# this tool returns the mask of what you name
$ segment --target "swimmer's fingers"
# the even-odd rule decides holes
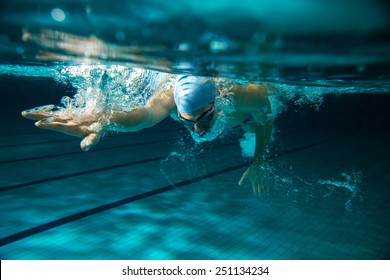
[[[259,184],[258,183],[257,190],[257,195],[259,195],[259,196],[263,194],[269,194],[269,185],[267,183],[263,182]]]
[[[254,195],[257,196],[259,195],[258,191],[258,187],[260,187],[253,182],[252,183],[252,190]]]
[[[58,108],[57,106],[53,105],[44,105],[46,106],[42,106],[26,110],[21,113],[24,118],[35,120],[40,120],[45,118],[54,116],[56,111]]]
[[[87,151],[94,145],[95,145],[100,141],[100,137],[101,137],[100,133],[91,133],[82,140],[80,144],[81,149],[86,152]]]
[[[39,128],[44,129],[51,130],[74,136],[81,138],[82,138],[92,132],[78,124],[74,123],[68,122],[65,120],[49,117],[51,118],[46,118],[35,123],[35,125]]]
[[[269,190],[269,183],[267,177],[261,171],[257,170],[253,167],[249,167],[244,173],[238,183],[238,185],[243,185],[246,181],[250,181],[254,195],[259,196],[263,194],[268,194]]]
[[[240,184],[240,186],[244,184],[247,179],[248,175],[250,171],[250,169],[247,169],[241,177],[238,183],[239,186]]]
[[[66,122],[64,119],[54,118],[50,117],[36,122],[36,126],[40,128],[45,129],[51,130],[63,133],[69,135],[78,137],[83,139],[80,144],[81,149],[84,151],[88,151],[91,147],[99,142],[102,134],[98,131],[91,131],[90,127],[71,121]]]
[[[257,181],[255,180],[251,180],[252,190],[254,195],[258,197],[260,197],[263,193],[263,185]]]
[[[22,114],[22,116],[28,119],[33,120],[39,120],[44,119],[50,117],[54,116],[53,115],[52,113],[42,112],[34,112],[24,111],[20,114]]]

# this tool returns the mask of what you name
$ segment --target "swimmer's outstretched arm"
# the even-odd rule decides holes
[[[105,118],[109,121],[109,125],[115,126],[115,131],[128,132],[135,132],[155,125],[170,115],[171,111],[176,108],[174,101],[173,95],[173,91],[169,89],[164,92],[159,93],[151,98],[145,107],[139,107],[129,112],[123,112],[118,111],[110,113],[111,114],[106,113]]]
[[[98,143],[105,131],[112,130],[127,132],[134,132],[154,125],[166,118],[175,107],[172,89],[168,88],[167,90],[153,96],[145,107],[140,107],[128,112],[120,111],[102,113],[98,115],[91,115],[82,117],[74,115],[60,115],[51,110],[56,106],[49,105],[30,110],[23,111],[22,116],[29,119],[38,121],[34,124],[39,128],[52,130],[83,139],[80,144],[82,151],[87,151],[94,145]]]
[[[172,75],[166,73],[160,84],[155,91],[154,95],[149,100],[145,107],[139,107],[129,112],[119,111],[104,114],[103,119],[108,120],[108,125],[114,125],[116,131],[127,132],[135,132],[155,125],[167,117],[168,117],[172,110],[176,108],[173,96],[173,87],[171,86],[164,88],[164,86],[172,76]]]

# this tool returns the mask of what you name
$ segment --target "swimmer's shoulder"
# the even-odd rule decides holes
[[[242,85],[236,85],[235,97],[236,105],[238,110],[248,111],[252,111],[254,109],[259,106],[268,106],[269,102],[267,94],[267,90],[265,86],[260,84],[250,83],[244,86]]]
[[[169,112],[173,111],[177,108],[176,107],[173,96],[174,84],[173,80],[175,79],[173,75],[167,73],[165,77],[161,79],[160,85],[156,88],[155,93],[149,100],[147,106],[147,107],[151,107],[157,109],[157,108],[162,111]]]

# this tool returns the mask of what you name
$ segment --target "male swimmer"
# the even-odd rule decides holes
[[[196,141],[208,141],[214,139],[223,131],[233,127],[240,126],[246,131],[255,132],[255,148],[253,162],[241,177],[238,184],[242,185],[247,179],[251,182],[254,193],[269,191],[265,171],[263,167],[266,147],[271,136],[272,126],[270,103],[266,93],[266,87],[261,85],[251,83],[246,86],[234,85],[228,94],[222,94],[221,90],[217,88],[212,78],[187,75],[181,75],[176,78],[174,86],[163,90],[159,87],[144,107],[139,107],[131,111],[118,111],[96,115],[84,116],[80,118],[70,115],[59,115],[49,110],[45,106],[35,109],[23,111],[22,115],[28,119],[37,120],[36,127],[57,131],[83,139],[80,144],[82,151],[87,151],[92,146],[98,143],[103,133],[108,130],[111,126],[115,126],[117,131],[128,132],[135,132],[155,125],[170,115],[175,115],[180,122],[189,130]],[[226,97],[231,101],[229,111],[221,105]]]

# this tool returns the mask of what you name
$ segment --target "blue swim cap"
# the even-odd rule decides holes
[[[188,113],[193,112],[201,108],[214,101],[216,92],[215,86],[211,78],[195,76],[187,75],[183,75],[178,77],[176,83],[174,93],[174,98],[178,111],[184,113]]]

